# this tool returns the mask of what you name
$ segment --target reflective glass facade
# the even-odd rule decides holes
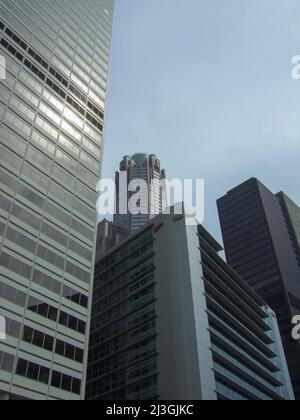
[[[300,213],[299,207],[283,193],[275,195],[260,182],[253,178],[230,191],[218,201],[218,205],[227,261],[267,303],[276,313],[296,398],[300,399],[300,368],[299,364],[300,352],[299,342],[294,341],[291,334],[292,328],[292,316],[300,314],[300,267],[299,240]]]
[[[155,287],[154,278],[153,239],[151,227],[134,239],[102,259],[96,264],[95,281],[91,327],[89,362],[87,382],[87,399],[121,400],[157,399],[157,364],[156,331]]]
[[[0,398],[78,399],[84,395],[85,385],[86,346],[88,341],[90,296],[93,280],[96,210],[96,186],[100,173],[114,1],[110,0],[63,1],[51,0],[0,0],[0,55],[6,60],[6,79],[0,81],[0,261],[1,268],[0,289],[0,307],[7,324],[7,339],[0,342]]]
[[[269,400],[294,399],[275,315],[264,302],[218,254],[222,249],[202,226],[186,226],[184,217],[160,216],[155,218],[141,230],[109,252],[97,262],[96,269],[87,383],[87,399],[116,400]]]

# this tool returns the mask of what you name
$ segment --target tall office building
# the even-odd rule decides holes
[[[281,334],[296,398],[300,400],[300,342],[293,341],[291,334],[292,328],[292,316],[300,314],[300,265],[299,240],[300,210],[298,206],[283,193],[275,195],[260,182],[253,178],[229,192],[218,201],[218,206],[226,253],[227,261],[268,304],[277,314]]]
[[[165,171],[161,169],[160,160],[154,155],[140,154],[136,154],[131,157],[125,156],[120,164],[120,172],[116,172],[116,185],[117,189],[116,206],[116,214],[114,217],[114,223],[132,233],[136,231],[148,222],[154,217],[159,214],[167,207],[167,201],[165,185]],[[140,210],[138,214],[132,214],[129,210],[130,199],[137,191],[142,198],[140,202]],[[139,191],[137,186],[133,182],[137,180],[143,180],[148,187],[146,191]],[[130,183],[133,191],[127,191],[131,190]]]
[[[114,400],[268,400],[293,399],[293,394],[276,318],[264,302],[218,254],[223,249],[202,226],[188,226],[184,216],[171,215],[158,216],[99,260],[96,265],[87,384],[87,399]]]
[[[1,267],[0,290],[0,316],[5,317],[7,338],[0,341],[0,399],[79,399],[85,392],[86,349],[89,329],[90,298],[93,282],[96,212],[96,184],[99,178],[103,136],[103,131],[114,0],[72,0],[68,1],[48,0],[0,0],[0,54],[6,61],[6,79],[0,81],[0,263]]]

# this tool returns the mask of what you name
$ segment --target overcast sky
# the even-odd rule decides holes
[[[300,160],[300,82],[291,78],[291,58],[300,53],[300,0],[116,0],[107,123],[106,131],[103,176],[112,177],[123,155],[145,152],[157,154],[166,170],[168,178],[204,178],[206,183],[206,205],[205,226],[220,240],[220,232],[215,200],[233,187],[253,176],[257,177],[275,192],[283,190],[300,204],[299,172]]]

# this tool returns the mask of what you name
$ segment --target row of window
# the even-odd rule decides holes
[[[84,295],[70,287],[65,285],[62,286],[61,282],[50,277],[49,275],[42,272],[35,268],[33,274],[32,281],[37,284],[48,290],[53,292],[56,294],[61,295],[61,292],[64,298],[69,300],[76,304],[80,305],[84,308],[88,308],[88,296]]]
[[[261,311],[259,302],[255,301],[253,297],[248,294],[246,299],[242,291],[246,291],[246,286],[248,287],[244,281],[238,277],[239,283],[233,279],[233,276],[229,276],[223,269],[213,256],[209,255],[206,250],[203,250],[203,244],[201,244],[201,249],[202,255],[204,276],[209,278],[214,285],[218,290],[218,283],[224,284],[226,283],[226,287],[232,288],[235,294],[239,296],[240,299],[242,299],[243,303],[250,307],[252,311],[253,311],[261,317]]]
[[[24,3],[24,7],[18,6],[21,8],[21,12],[25,14],[22,18],[22,22],[27,28],[31,28],[34,22],[38,24],[43,34],[43,39],[46,43],[51,41],[55,42],[55,36],[58,32],[58,29],[61,23],[68,33],[72,33],[72,37],[76,39],[80,32],[81,39],[80,37],[81,44],[85,40],[94,47],[93,38],[98,37],[97,41],[100,37],[101,42],[107,44],[111,30],[109,30],[110,26],[105,25],[103,13],[101,15],[101,21],[97,20],[97,23],[93,29],[91,27],[91,19],[84,19],[85,24],[82,29],[82,24],[78,20],[78,11],[76,6],[77,13],[70,8],[64,9],[62,5],[51,2],[42,3],[31,0]],[[29,32],[22,28],[22,33],[28,34]],[[11,2],[6,2],[4,6],[9,7]],[[14,12],[18,17],[19,13],[15,8]],[[46,13],[47,19],[44,18]],[[86,15],[86,10],[83,17]],[[64,16],[64,23],[62,20]]]
[[[59,138],[59,144],[64,148],[71,144],[66,142],[66,138],[63,136],[48,123],[38,115],[35,120],[36,129],[32,132],[32,127],[14,113],[7,109],[3,122],[7,125],[6,132],[8,133],[7,128],[12,129],[21,135],[19,136],[14,135],[13,142],[18,144],[17,148],[12,150],[16,153],[21,154],[23,149],[22,157],[24,157],[26,144],[22,138],[32,139],[32,142],[48,155],[51,150],[52,144],[40,134],[37,134],[37,130],[44,132],[48,136],[52,136],[52,130],[56,131],[54,138],[55,144]],[[63,173],[63,181],[58,177],[57,182],[61,184],[64,181],[63,187],[68,187],[72,193],[83,195],[82,201],[93,208],[96,200],[96,195],[95,191],[98,178],[95,174],[96,172],[96,166],[94,160],[92,165],[89,157],[85,152],[81,152],[80,159],[72,160],[74,164],[71,168],[71,172],[75,172],[73,166],[76,165],[76,174],[78,178],[75,188],[74,176],[71,177],[68,173],[63,170],[66,166],[65,164],[55,165],[54,177],[58,173]],[[33,163],[38,166],[39,171],[47,172],[46,184],[42,187],[47,188],[52,167],[53,162],[41,154],[38,154],[35,148],[30,147],[27,157],[31,163],[34,156],[38,156],[38,161]],[[21,113],[27,119],[30,111],[24,104],[18,101],[15,104],[14,112]],[[61,151],[56,151],[61,154],[56,156],[57,160],[63,162],[67,162],[71,161],[71,156],[67,155]],[[20,165],[16,162],[14,169],[21,167],[22,158],[14,158],[20,160]],[[72,127],[66,122],[64,122],[67,130]],[[86,168],[83,164],[91,166],[91,170]],[[7,147],[14,148],[8,142]],[[70,172],[70,165],[66,167]],[[88,143],[84,137],[83,142]],[[34,123],[32,118],[29,123]]]
[[[50,320],[54,322],[58,322],[62,325],[72,330],[84,335],[86,326],[85,322],[61,310],[60,312],[58,321],[58,309],[49,304],[43,302],[38,299],[34,298],[30,296],[26,306],[27,299],[27,295],[23,292],[12,287],[0,281],[0,297],[3,299],[23,308],[26,308],[30,311]],[[0,257],[0,263],[2,263],[2,254]]]
[[[87,389],[87,398],[90,399],[109,400],[113,401],[124,400],[155,400],[158,398],[157,375],[154,375],[137,382],[131,385],[127,386],[119,387],[118,386],[118,382],[115,380],[111,382],[100,380],[89,383]]]
[[[134,253],[130,254],[120,262],[117,264],[111,265],[110,270],[105,272],[102,272],[101,275],[105,281],[108,280],[126,271],[131,267],[135,266],[138,259],[151,257],[150,251],[153,251],[153,246],[152,241],[144,245],[137,249]],[[110,264],[111,256],[110,256],[105,259],[101,260],[100,265],[106,265]]]
[[[224,302],[222,305],[230,314],[233,311],[238,310],[247,315],[250,319],[254,321],[256,315],[247,301],[247,300],[231,289],[229,285],[224,282],[224,277],[222,280],[221,276],[214,273],[209,269],[207,264],[205,262],[203,265],[203,272],[205,279],[205,288],[212,297],[214,294],[214,300],[219,303],[221,302],[216,299],[218,295],[224,297]],[[248,324],[249,330],[252,326],[252,322],[249,322]],[[234,301],[234,305],[230,305],[232,301]],[[261,325],[258,327],[262,329]]]
[[[113,290],[108,290],[109,296],[106,296],[106,293],[104,293],[103,289],[98,289],[94,296],[94,303],[98,305],[100,301],[102,306],[104,304],[104,308],[110,305],[112,306],[117,303],[128,298],[129,296],[153,282],[154,282],[154,274],[152,273],[147,275],[144,275],[139,279],[132,283],[129,280],[127,285],[114,292]]]
[[[50,369],[28,361],[24,359],[19,358],[17,363],[16,374],[20,376],[25,377],[31,380],[43,383],[43,384],[48,385],[50,376]],[[51,386],[79,395],[81,386],[81,381],[77,379],[64,374],[60,373],[56,371],[52,371]]]
[[[109,42],[111,31],[112,16],[113,10],[113,5],[111,1],[104,1],[104,4],[99,2],[89,1],[83,4],[82,2],[76,0],[71,6],[70,4],[70,9],[66,10],[68,17],[72,18],[72,23],[76,23],[76,29],[80,28],[82,23],[82,15],[84,18],[84,23],[87,24],[87,28],[81,34],[84,40],[87,41],[87,36],[92,40],[100,34],[105,37],[105,46]],[[101,17],[101,23],[99,26],[99,17]],[[75,36],[76,32],[74,31],[73,35]]]
[[[73,193],[75,187],[74,175],[77,175],[79,163],[86,166],[86,169],[91,172],[90,176],[98,177],[99,171],[99,166],[97,161],[92,158],[83,151],[81,151],[79,159],[74,160],[71,156],[65,154],[62,150],[58,150],[49,140],[37,133],[35,128],[31,135],[32,142],[52,159],[51,160],[37,153],[36,149],[31,147],[28,149],[26,158],[33,161],[41,166],[42,171],[46,171],[50,177],[54,157],[60,164],[60,167],[55,164],[54,177],[59,171],[64,173],[63,177]],[[46,131],[48,135],[52,133],[53,128],[43,119],[38,115],[35,119],[35,114],[20,100],[13,95],[8,103],[11,109],[21,115],[32,124],[35,122],[38,130]],[[39,107],[40,111],[62,128],[68,132],[73,133],[76,131],[64,120],[47,106],[40,101]],[[95,191],[90,184],[81,188],[81,192],[86,199],[93,203],[95,202]],[[10,121],[19,128],[18,120],[9,110],[5,119]],[[70,110],[66,108],[65,112],[71,119],[76,115]],[[59,145],[61,144],[58,130],[54,129],[55,135],[55,144],[59,137]],[[86,124],[83,129],[93,136],[94,132],[90,133],[90,129]],[[26,99],[34,96],[26,91]],[[72,178],[71,176],[63,170],[66,169],[73,174]],[[77,182],[77,191],[81,184],[80,182]],[[14,88],[17,92],[19,84]],[[81,138],[80,132],[77,132],[78,136]],[[39,101],[35,96],[34,101]],[[25,89],[22,86],[22,93]],[[89,181],[84,180],[85,184]],[[51,95],[48,95],[52,101]],[[59,102],[55,100],[56,105]],[[30,135],[28,132],[28,138]]]
[[[65,257],[59,255],[51,251],[40,244],[40,246],[34,238],[30,239],[26,236],[15,230],[11,227],[8,227],[6,233],[6,239],[32,253],[35,254],[37,247],[37,256],[49,263],[53,265],[61,270],[65,269],[64,268]],[[60,286],[56,284],[54,287],[56,290],[60,290]],[[6,200],[3,197],[3,201],[1,207],[3,208]],[[1,223],[2,232],[4,232],[4,225]],[[10,202],[7,199],[8,204]],[[72,247],[71,250],[75,250]]]
[[[34,74],[44,81],[46,80],[47,85],[64,99],[67,99],[68,103],[75,107],[82,115],[87,117],[88,120],[102,132],[103,130],[103,125],[99,122],[88,112],[81,107],[78,102],[71,98],[64,89],[56,84],[25,57],[24,63]],[[103,112],[89,101],[87,99],[75,86],[66,79],[56,70],[52,67],[38,54],[30,47],[28,51],[31,56],[47,70],[49,69],[49,73],[54,77],[75,95],[79,99],[101,118],[103,121],[104,117]],[[2,37],[1,44],[20,61],[23,61],[24,56],[3,38]],[[27,50],[27,43],[22,42],[21,48]],[[12,31],[7,28],[6,33],[11,37]],[[26,45],[26,48],[23,48],[22,45]]]
[[[43,31],[45,31],[47,23],[45,22],[46,23],[39,28],[42,30],[37,33],[37,37],[44,40],[46,38],[41,35],[45,33],[41,31]],[[31,25],[30,21],[27,19],[26,19],[28,24],[27,26],[30,27]],[[26,31],[25,28],[22,28],[22,33],[27,33],[27,29]],[[2,15],[7,16],[6,12],[4,15],[4,10],[1,11],[3,11]],[[23,17],[22,15],[22,19],[24,22],[25,18],[25,14]],[[85,37],[89,40],[91,39],[89,37]],[[58,6],[60,11],[61,7],[61,6]],[[24,13],[23,7],[22,9],[22,13]],[[46,45],[49,45],[48,41],[47,43],[46,41]],[[21,30],[21,28],[19,25],[19,29]],[[26,25],[26,21],[25,20],[25,25]],[[15,8],[14,12],[16,10]],[[80,61],[83,62],[83,60]],[[24,6],[25,8],[25,3]],[[48,47],[43,47],[46,48]],[[24,16],[24,20],[23,18]],[[40,35],[38,34],[40,33]],[[77,53],[76,55],[78,55]],[[98,71],[97,73],[99,73]],[[65,37],[64,38],[65,40]],[[98,69],[98,66],[97,67]]]
[[[106,325],[104,324],[121,319],[127,316],[135,310],[143,308],[146,304],[150,304],[156,300],[154,294],[146,294],[145,296],[141,297],[134,303],[130,303],[129,305],[127,301],[121,303],[113,308],[109,308],[103,312],[97,312],[97,319],[102,322],[102,325]]]
[[[23,341],[27,342],[35,346],[37,346],[53,353],[54,347],[54,338],[48,335],[27,326],[25,325],[23,335]],[[83,363],[84,351],[76,347],[61,340],[56,339],[55,353],[71,360],[75,361],[79,363]]]
[[[49,37],[55,41],[55,36],[59,29],[63,39],[67,39],[70,47],[74,49],[79,42],[84,49],[86,42],[90,47],[91,54],[99,44],[97,49],[98,53],[102,55],[103,45],[97,42],[100,33],[104,39],[103,42],[108,43],[111,32],[111,25],[106,23],[108,16],[101,11],[97,10],[97,16],[93,10],[91,4],[84,4],[84,8],[79,2],[74,8],[72,3],[69,8],[64,8],[62,4],[55,1],[51,2],[42,3],[35,0],[29,2],[31,9],[27,7],[26,11],[31,18],[33,9],[37,14],[33,16],[42,19],[47,14],[47,19],[43,19],[41,27],[47,33]],[[101,15],[101,20],[95,18]],[[80,19],[78,14],[80,9]],[[107,54],[104,58],[107,60]],[[83,28],[81,23],[84,23]],[[96,60],[97,55],[94,56]],[[89,16],[87,18],[87,12]]]
[[[63,58],[68,64],[70,68],[72,68],[79,73],[81,77],[84,76],[84,79],[88,78],[88,82],[93,82],[89,84],[94,87],[92,88],[98,87],[97,91],[100,91],[100,94],[105,97],[105,91],[98,85],[88,77],[87,77],[85,72],[78,66],[72,66],[73,62],[74,61],[65,56]],[[23,50],[27,51],[27,43],[22,40],[19,35],[15,34],[12,30],[7,27],[5,33],[19,45]],[[48,71],[49,65],[45,59],[44,59],[31,48],[29,48],[28,51],[31,56],[43,67]],[[69,56],[70,50],[65,50],[65,41],[59,38],[58,43],[61,48],[57,46],[52,49],[56,51],[58,57],[62,58],[61,56],[62,48]],[[90,69],[85,63],[80,56],[76,52],[75,58],[79,63],[81,65],[89,72]],[[32,45],[38,45],[38,50],[41,45],[40,41],[34,38],[32,39]],[[81,88],[83,83],[79,81],[79,79],[72,74],[74,80]],[[58,80],[62,83],[67,87],[66,81],[60,74]],[[64,67],[60,60],[55,59],[60,68]],[[96,95],[95,95],[97,103],[101,102],[100,98]],[[42,45],[41,49],[45,52],[48,48]],[[84,51],[79,45],[78,47],[79,52]],[[102,73],[102,77],[106,79],[106,74]],[[84,84],[85,90],[88,94],[88,89]],[[68,72],[67,77],[70,78],[70,72]],[[97,69],[102,69],[98,65],[97,63]],[[54,67],[50,67],[50,73],[53,68]],[[100,72],[97,74],[101,74],[101,70]],[[102,85],[104,83],[99,83]],[[99,77],[96,78],[99,80]],[[89,91],[92,93],[92,90]]]
[[[50,95],[46,89],[47,88],[42,89],[42,85],[39,83],[26,72],[22,68],[19,74],[19,67],[15,66],[14,62],[10,59],[7,63],[8,70],[13,72],[15,77],[17,77],[22,80],[22,84],[23,83],[32,90],[41,95],[43,90],[43,95],[52,103],[54,100],[54,96]],[[100,150],[99,145],[94,143],[86,138],[82,138],[82,145],[90,154],[93,158],[100,159]],[[63,147],[66,140],[68,142],[66,148],[68,153],[72,152],[72,155],[75,155],[76,158],[79,158],[80,153],[80,149],[73,143],[75,139],[67,140],[64,136],[60,135],[59,140],[59,145]],[[10,80],[9,73],[8,71],[7,75],[6,84]],[[14,86],[14,78],[11,83],[11,90]],[[54,84],[52,89],[56,91],[56,85]],[[77,109],[74,102],[73,104],[74,105],[70,104]],[[57,105],[58,101],[56,100],[55,104]],[[49,83],[52,83],[49,78]]]
[[[62,270],[63,270],[65,266],[65,272],[73,277],[82,281],[89,284],[90,280],[90,272],[86,271],[74,264],[69,261],[67,261],[65,265],[65,259],[62,257],[40,245],[38,249],[38,256],[47,262]],[[22,220],[22,216],[24,221],[28,224],[30,213],[24,211],[19,207],[14,206],[12,213],[12,215]],[[52,228],[43,223],[42,227],[41,232],[54,241],[59,241],[59,237],[63,235],[57,232],[59,235],[55,237],[52,237]],[[23,247],[27,243],[34,247],[34,242],[26,238],[26,241],[23,240],[24,235],[17,233],[14,236],[16,240],[15,244],[16,243]],[[7,260],[3,259],[3,262],[7,268],[12,265],[12,261],[10,261],[7,255]],[[24,276],[28,278],[30,277],[31,268],[26,271],[27,276]],[[38,231],[39,229],[29,224]],[[3,202],[0,206],[3,207]]]
[[[224,396],[229,399],[235,401],[247,401],[247,398],[242,395],[232,388],[227,385],[225,385],[219,380],[217,380],[216,383],[216,389],[219,394],[222,394],[219,396],[219,400],[220,399],[224,398]]]
[[[7,269],[13,272],[14,273],[19,275],[25,278],[25,279],[29,279],[31,275],[31,268],[28,264],[24,263],[16,258],[13,257],[9,255],[4,252],[2,252],[0,256],[0,263],[2,267]]]
[[[245,364],[240,362],[237,357],[232,356],[229,351],[221,349],[221,345],[212,344],[212,349],[215,353],[219,354],[225,358],[230,362],[234,364],[237,368],[239,368],[249,375],[249,376],[253,377],[267,387],[271,389],[275,392],[280,388],[276,387],[269,382],[264,379],[259,375],[255,373],[253,369],[248,368]]]
[[[81,381],[75,378],[73,378],[65,374],[63,374],[59,372],[53,371],[52,373],[51,386],[55,387],[74,394],[80,395],[81,383]]]
[[[232,338],[230,339],[226,337],[210,324],[209,328],[213,335],[211,338],[212,343],[215,343],[216,340],[215,340],[214,336],[216,336],[224,342],[227,346],[228,348],[228,345],[240,354],[244,356],[244,360],[248,359],[248,365],[253,366],[253,364],[257,365],[257,369],[260,373],[262,369],[263,370],[265,374],[270,375],[276,376],[276,374],[273,375],[271,371],[262,364],[256,356],[256,359],[251,351],[251,349],[249,345],[246,349],[245,346],[236,344]]]
[[[54,342],[54,338],[46,334],[36,330],[27,326],[24,326],[23,337],[23,341],[51,352],[53,351]]]
[[[138,251],[143,247],[153,243],[153,238],[152,231],[151,229],[137,239],[113,253],[109,255],[99,263],[99,272],[104,271],[107,267],[111,267],[111,266],[128,258],[133,254]]]
[[[86,133],[91,136],[93,140],[98,140],[99,136],[92,130],[86,125],[84,126]],[[25,110],[23,106],[22,112],[23,110],[24,112],[25,117],[30,119],[33,121],[34,117],[34,113],[28,110]],[[90,121],[99,128],[99,123],[91,116],[88,117],[89,121]],[[29,66],[33,71],[33,72],[39,76],[40,76],[40,73],[35,67]],[[38,117],[36,123],[40,126],[42,123],[43,128],[45,123],[43,122],[39,124],[39,120]],[[11,105],[14,105],[14,101],[16,101],[13,97],[11,100]],[[25,60],[25,65],[30,64],[29,60]],[[15,105],[18,109],[20,108],[17,103]],[[64,124],[67,128],[70,126],[65,123]],[[102,132],[102,126],[100,123],[100,128]],[[52,81],[50,84],[51,88],[52,86]],[[3,40],[2,38],[1,43]],[[11,49],[10,52],[12,52]],[[17,58],[19,58],[18,55]]]
[[[248,334],[243,334],[238,330],[234,324],[229,322],[228,319],[224,320],[224,318],[221,314],[217,315],[213,308],[212,308],[208,301],[208,308],[209,320],[210,328],[214,331],[216,330],[218,334],[222,334],[222,339],[224,339],[224,334],[226,337],[230,337],[230,342],[237,346],[238,349],[243,349],[240,351],[244,351],[257,361],[257,363],[265,363],[264,367],[268,369],[268,364],[275,361],[271,360],[269,354],[266,354],[267,346],[263,346],[259,345],[256,341],[252,341],[252,337]]]
[[[125,296],[126,291],[123,293],[119,293],[113,294],[105,298],[101,301],[97,301],[97,309],[98,313],[102,312],[114,306],[115,305],[120,303],[127,299],[127,304],[129,312],[137,308],[155,298],[155,290],[153,284],[137,291],[133,294]]]
[[[113,293],[120,289],[124,287],[128,287],[139,288],[138,286],[139,282],[143,282],[145,277],[153,275],[154,268],[152,258],[144,263],[139,265],[136,269],[133,269],[128,273],[113,279],[106,281],[106,279],[99,269],[101,267],[101,263],[96,264],[96,276],[97,278],[101,277],[101,282],[97,282],[94,292],[94,296],[95,302],[108,294]],[[109,274],[106,276],[109,277]]]
[[[234,372],[230,370],[229,369],[218,362],[214,362],[214,366],[215,370],[239,385],[241,387],[247,390],[259,398],[265,401],[271,400],[272,398],[270,397],[265,393],[261,391],[257,388],[247,381],[245,380]]]
[[[105,44],[107,43],[109,46],[109,41],[111,34],[111,23],[112,7],[111,3],[104,2],[107,8],[102,9],[102,3],[98,4],[99,7],[95,8],[95,3],[93,2],[83,3],[75,0],[74,9],[72,4],[68,12],[68,16],[71,16],[72,22],[76,22],[77,25],[81,26],[82,20],[87,26],[81,35],[84,41],[88,43],[88,39],[90,40],[89,44],[92,48],[93,44],[92,41],[101,34],[105,37]],[[74,31],[72,36],[76,37],[76,32]],[[99,21],[99,16],[101,17],[101,21]],[[97,46],[99,44],[95,41]]]
[[[80,53],[85,62],[95,66],[98,69],[97,63],[100,62],[103,69],[107,70],[108,64],[102,57],[103,54],[100,50],[101,55],[92,49],[90,54],[86,53],[85,43],[79,38],[75,43],[69,35],[71,31],[70,21],[68,24],[68,31],[64,30],[62,27],[60,31],[52,29],[51,27],[52,26],[56,26],[53,19],[51,19],[51,25],[50,27],[49,15],[46,20],[41,18],[44,16],[45,12],[42,8],[41,3],[34,0],[31,0],[30,7],[26,9],[27,15],[32,19],[33,19],[40,30],[39,33],[43,34],[42,38],[45,44],[49,46],[50,50],[54,46],[56,39],[56,34],[59,33],[60,37],[59,39],[63,40],[62,44],[65,49],[68,50],[70,55],[74,55],[75,50]],[[103,34],[104,28],[100,29],[101,39],[104,41]],[[84,27],[90,24],[90,21],[85,21]],[[101,20],[96,26],[102,25],[104,20]],[[62,7],[58,5],[60,11]],[[31,16],[35,13],[34,17]],[[39,14],[36,12],[39,11]],[[82,31],[81,35],[83,35]]]
[[[91,257],[90,251],[89,252],[85,251],[78,243],[70,239],[63,233],[57,229],[51,226],[44,221],[41,224],[41,215],[39,218],[35,218],[32,214],[20,206],[15,203],[11,211],[12,215],[18,218],[23,221],[32,228],[37,231],[41,231],[43,234],[51,239],[60,243],[61,247],[66,248],[68,245],[68,240],[70,244],[70,249],[77,254],[81,256],[86,256]],[[94,232],[78,222],[73,218],[71,222],[71,228],[83,236],[87,238],[92,242],[94,237]],[[2,196],[1,199],[1,208],[5,210],[10,214],[11,201]],[[54,217],[59,212],[54,212]],[[48,208],[51,213],[52,209]],[[88,259],[89,262],[91,258]]]
[[[28,378],[28,379],[43,383],[43,384],[48,385],[50,373],[50,369],[43,367],[32,362],[27,361],[23,359],[18,359],[16,371],[16,374],[20,376]]]
[[[86,331],[86,326],[85,322],[63,311],[60,311],[59,322],[60,324],[81,334],[84,335]]]
[[[55,221],[59,220],[64,226],[63,230],[69,230],[69,226],[81,235],[86,237],[91,241],[93,241],[94,232],[88,229],[86,225],[70,215],[67,211],[47,201],[31,189],[30,190],[6,172],[1,171],[1,179],[4,185],[5,185],[15,193],[19,194],[31,203],[35,204],[41,211],[46,210],[46,216],[47,218],[47,213],[55,219]],[[92,253],[78,243],[70,239],[70,247],[72,251],[90,261]],[[41,174],[40,181],[41,187],[44,186],[46,190],[48,186],[48,182],[45,178],[46,185],[43,184],[43,177]],[[33,171],[33,167],[30,172],[34,175],[37,174],[37,171]],[[92,218],[89,223],[94,223],[94,213]],[[25,166],[24,167],[24,172],[29,175]],[[43,196],[45,191],[44,189]],[[4,148],[2,148],[3,152]]]
[[[243,281],[239,274],[226,264],[223,259],[213,257],[211,254],[210,256],[203,250],[203,246],[201,243],[201,249],[203,256],[204,261],[205,259],[205,264],[209,266],[210,271],[217,275],[222,277],[225,275],[231,282],[235,283],[235,290],[241,291],[241,288],[247,291],[251,298],[248,302],[252,307],[253,310],[257,311],[261,305],[261,300],[253,291],[245,281]],[[260,314],[260,310],[258,313]],[[211,260],[213,263],[212,265]]]
[[[79,363],[83,363],[84,352],[83,350],[76,347],[61,340],[56,339],[58,340],[56,342],[55,353],[60,355],[71,360],[75,361]]]
[[[79,363],[83,363],[84,351],[76,347],[61,340],[57,339],[55,349],[54,351],[54,338],[46,334],[34,329],[24,325],[23,336],[23,341],[51,352],[55,351],[55,353],[71,360],[75,361]],[[18,322],[8,318],[6,318],[6,334],[11,337],[19,339],[20,335],[21,328],[21,324]]]
[[[262,348],[268,355],[268,345],[270,339],[266,332],[262,331],[256,331],[254,325],[257,325],[248,317],[244,316],[244,319],[239,320],[235,313],[235,309],[233,305],[230,305],[230,301],[227,301],[228,305],[224,305],[223,299],[219,297],[213,296],[209,293],[205,292],[208,299],[208,304],[207,306],[210,310],[213,306],[213,311],[218,313],[220,317],[236,330],[239,334],[247,340],[252,341],[254,345],[258,342],[257,346]],[[241,315],[243,313],[240,311]]]

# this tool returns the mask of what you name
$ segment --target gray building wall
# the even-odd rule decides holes
[[[154,247],[155,253],[157,292],[157,325],[158,369],[159,373],[158,382],[158,388],[161,400],[216,400],[216,386],[214,378],[212,355],[210,349],[210,339],[208,329],[208,323],[204,293],[204,285],[201,280],[202,274],[198,239],[196,226],[190,226],[186,227],[184,218],[175,224],[171,217],[155,218],[156,225],[163,221],[163,233],[157,234]]]

